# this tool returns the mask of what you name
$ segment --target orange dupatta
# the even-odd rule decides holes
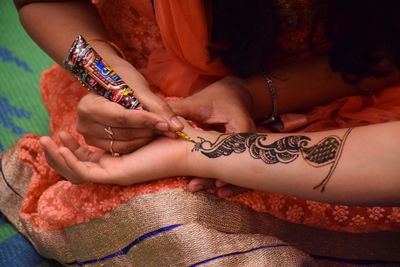
[[[207,25],[207,20],[204,10],[204,4],[202,0],[157,0],[155,4],[156,17],[160,30],[165,49],[157,50],[151,54],[145,74],[150,81],[159,87],[162,92],[169,96],[179,96],[183,97],[193,94],[213,82],[224,76],[229,75],[227,68],[218,59],[210,62],[207,47],[209,35]],[[287,132],[303,130],[304,131],[317,131],[338,128],[351,127],[400,119],[400,86],[392,86],[372,95],[366,96],[355,96],[342,98],[323,106],[317,107],[305,114],[281,114],[283,125],[282,131]]]
[[[155,8],[156,18],[161,34],[165,49],[154,51],[149,58],[148,65],[145,71],[146,78],[160,88],[162,92],[169,96],[186,96],[190,95],[222,77],[230,73],[219,60],[210,61],[207,47],[208,43],[208,38],[207,19],[204,10],[204,5],[202,0],[170,0],[168,1],[155,1]]]

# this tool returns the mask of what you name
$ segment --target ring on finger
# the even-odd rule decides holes
[[[105,132],[108,136],[110,140],[114,140],[114,134],[112,130],[112,127],[110,126],[106,126],[104,129]]]
[[[120,155],[120,153],[116,152],[113,150],[113,145],[114,141],[112,138],[110,141],[109,151],[113,157],[119,157]]]

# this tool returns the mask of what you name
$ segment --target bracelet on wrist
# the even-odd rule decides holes
[[[265,81],[271,98],[272,108],[272,112],[268,115],[264,117],[257,120],[257,123],[263,125],[272,123],[278,120],[279,120],[278,109],[278,98],[276,89],[271,78],[266,75],[263,76],[263,77]]]

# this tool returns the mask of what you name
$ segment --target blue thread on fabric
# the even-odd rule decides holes
[[[31,113],[24,109],[12,106],[6,98],[0,96],[0,124],[9,129],[15,134],[19,135],[24,133],[27,131],[22,128],[16,125],[15,124],[11,119],[12,116],[29,119],[30,117],[31,119]]]
[[[348,259],[332,257],[328,256],[310,255],[310,256],[316,260],[326,260],[338,262],[342,263],[358,265],[362,266],[371,265],[385,264],[396,265],[400,266],[400,262],[398,261],[393,261],[377,260],[373,260],[353,259]]]
[[[193,267],[201,265],[218,259],[232,256],[236,255],[243,254],[258,250],[265,249],[271,249],[281,247],[286,247],[289,245],[285,244],[276,244],[278,245],[266,246],[262,246],[255,248],[250,249],[245,251],[239,251],[221,255],[198,262],[194,264],[190,265],[190,267]]]
[[[95,259],[81,262],[77,261],[68,263],[64,263],[67,265],[73,265],[82,266],[86,264],[96,263],[99,262],[111,259],[115,257],[127,254],[130,249],[136,245],[147,239],[157,235],[164,232],[172,230],[180,226],[182,226],[182,224],[176,224],[164,227],[163,227],[151,232],[145,234],[134,240],[134,241],[124,248],[114,253],[99,259]]]
[[[17,195],[21,198],[23,197],[11,186],[11,185],[6,178],[4,173],[3,170],[2,161],[2,157],[0,157],[0,175],[3,179],[3,180],[9,189],[10,189]]]
[[[33,73],[33,71],[32,69],[27,62],[24,61],[13,55],[13,52],[5,47],[1,46],[0,47],[0,61],[9,63],[14,64],[18,67],[19,67],[25,70],[26,72]]]

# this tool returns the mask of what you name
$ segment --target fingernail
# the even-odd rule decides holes
[[[167,131],[166,131],[162,133],[166,136],[174,139],[177,138],[177,135],[174,133]]]
[[[156,122],[155,128],[158,130],[163,132],[168,131],[169,128],[168,123],[164,122],[158,122],[157,124]]]
[[[183,126],[183,125],[179,120],[177,117],[172,117],[171,120],[172,124],[176,127],[179,128]]]

